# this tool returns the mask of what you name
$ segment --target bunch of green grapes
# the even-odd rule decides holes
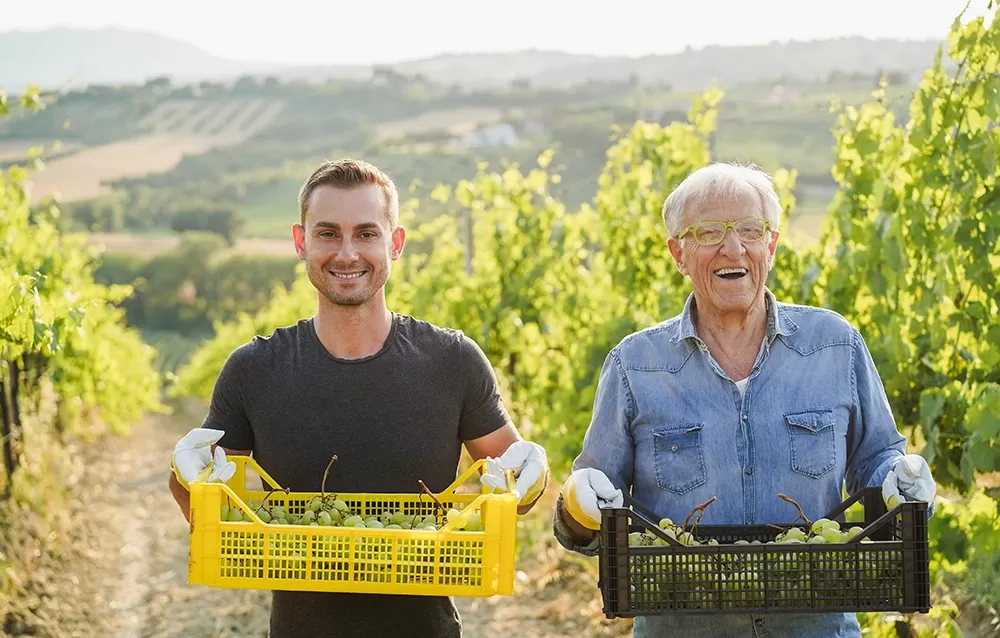
[[[674,523],[670,518],[664,518],[659,521],[658,527],[665,535],[687,546],[702,545],[719,545],[718,541],[713,538],[705,542],[697,540],[690,531],[685,531],[683,527]],[[645,530],[629,533],[629,546],[669,545],[668,541],[650,531]]]
[[[266,524],[387,529],[407,529],[427,531],[438,531],[444,524],[438,525],[435,515],[406,514],[401,511],[386,510],[377,515],[370,514],[364,517],[354,511],[341,499],[328,495],[324,497],[316,496],[306,505],[305,510],[301,515],[292,514],[282,505],[267,506],[263,504],[255,510],[256,515]],[[460,531],[481,531],[483,527],[480,512],[476,511],[464,514],[451,507],[443,520],[450,521],[458,519],[458,524],[453,528]],[[230,522],[253,522],[251,516],[240,508],[222,504],[220,514],[220,520]]]
[[[859,526],[853,526],[847,531],[842,531],[839,522],[824,518],[820,518],[813,522],[809,528],[794,526],[783,532],[776,537],[774,542],[790,544],[801,543],[821,544],[826,543],[844,543],[862,532],[863,528]],[[869,541],[869,538],[862,541]]]

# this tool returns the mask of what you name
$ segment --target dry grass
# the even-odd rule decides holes
[[[86,149],[51,161],[42,172],[31,175],[29,182],[31,201],[36,203],[50,196],[60,201],[73,201],[97,197],[109,191],[108,184],[118,179],[142,177],[171,170],[178,165],[185,155],[197,155],[216,147],[237,144],[250,137],[273,120],[284,106],[282,102],[258,100],[212,103],[201,103],[195,100],[169,102],[161,105],[141,122],[151,130],[150,134]]]
[[[431,111],[414,117],[380,124],[377,129],[379,137],[388,138],[396,138],[415,133],[423,133],[433,131],[446,131],[454,135],[460,135],[475,130],[479,124],[497,122],[502,116],[502,111],[496,108],[476,107],[459,108]]]
[[[87,244],[111,253],[130,253],[150,257],[165,253],[180,245],[180,236],[141,236],[122,233],[91,233],[86,236]],[[295,254],[291,238],[282,240],[276,239],[246,239],[238,240],[231,253],[294,257]]]

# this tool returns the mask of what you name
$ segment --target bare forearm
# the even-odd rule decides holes
[[[169,486],[171,493],[181,510],[187,522],[190,523],[189,513],[190,507],[190,493],[177,479],[174,473],[171,471],[169,477]]]

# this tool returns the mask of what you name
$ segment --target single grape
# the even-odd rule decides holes
[[[840,543],[844,540],[840,531],[835,529],[827,528],[822,531],[821,536],[826,539],[827,542],[832,543]]]
[[[470,516],[465,526],[465,531],[479,531],[483,529],[483,526],[480,512],[473,512]]]

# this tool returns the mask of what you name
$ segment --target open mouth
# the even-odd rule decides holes
[[[714,274],[724,279],[732,280],[739,279],[747,275],[748,271],[744,268],[722,268],[714,271]]]
[[[359,278],[365,274],[365,271],[355,272],[346,272],[344,273],[332,271],[327,271],[335,278],[345,280],[350,280]]]

